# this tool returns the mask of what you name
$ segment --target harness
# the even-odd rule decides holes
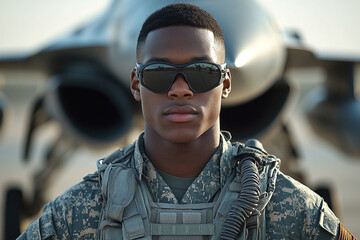
[[[238,144],[238,154],[234,159],[238,162],[237,167],[222,189],[217,194],[213,202],[192,204],[180,204],[158,203],[154,202],[144,181],[140,181],[136,178],[135,169],[130,165],[134,150],[134,144],[112,154],[104,159],[98,161],[98,167],[99,179],[104,200],[99,223],[99,239],[122,239],[126,240],[139,239],[177,240],[182,239],[196,240],[205,239],[252,239],[265,239],[265,208],[275,189],[275,183],[279,166],[279,159],[268,155],[255,147],[246,147]],[[257,161],[252,161],[258,169],[259,189],[259,194],[253,209],[247,213],[243,208],[247,201],[239,204],[241,196],[245,194],[243,189],[246,184],[242,178],[244,171],[241,164],[251,157]],[[238,223],[231,223],[231,216],[236,219],[240,219]],[[234,215],[238,210],[243,213],[240,217]],[[236,237],[227,237],[232,235]]]

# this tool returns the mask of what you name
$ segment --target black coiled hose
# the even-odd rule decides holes
[[[259,176],[258,169],[255,163],[257,161],[252,157],[247,157],[242,160],[238,162],[237,170],[237,174],[241,174],[241,190],[236,203],[232,207],[228,215],[223,227],[220,237],[220,239],[225,240],[236,240],[244,224],[245,219],[249,217],[258,205],[260,193],[260,181]]]

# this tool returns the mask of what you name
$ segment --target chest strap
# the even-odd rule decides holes
[[[108,227],[121,229],[124,231],[113,231],[114,236],[122,232],[125,233],[126,239],[135,239],[145,236],[145,227],[142,220],[143,216],[142,215],[147,216],[145,212],[139,210],[136,203],[135,195],[137,188],[137,181],[136,181],[134,169],[128,168],[121,163],[116,163],[114,164],[110,164],[105,170],[101,176],[102,183],[101,188],[104,199],[102,222],[100,222],[99,229],[101,231]]]

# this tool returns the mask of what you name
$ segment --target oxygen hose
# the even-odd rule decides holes
[[[240,182],[241,184],[241,190],[236,202],[232,207],[223,226],[222,233],[221,231],[220,239],[225,240],[236,240],[243,226],[245,219],[249,217],[258,205],[259,198],[260,194],[260,181],[259,176],[258,169],[255,163],[256,162],[255,158],[251,156],[247,156],[242,160],[237,162],[237,178],[240,174],[241,178]]]

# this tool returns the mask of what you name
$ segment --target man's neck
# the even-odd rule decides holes
[[[174,176],[183,177],[197,177],[211,158],[219,145],[220,139],[220,132],[219,127],[215,126],[214,129],[210,129],[195,140],[189,143],[175,143],[168,141],[157,134],[145,130],[145,152],[154,166],[161,171]]]

